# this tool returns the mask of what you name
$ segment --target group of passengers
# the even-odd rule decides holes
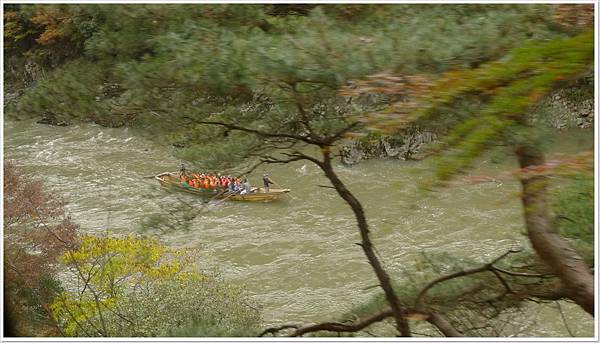
[[[188,188],[203,189],[214,190],[218,189],[222,190],[225,189],[230,192],[243,194],[252,192],[252,188],[249,182],[246,178],[242,179],[228,175],[197,173],[182,173],[180,176],[182,186]]]
[[[247,178],[242,179],[230,175],[212,174],[189,172],[182,164],[179,174],[179,178],[183,187],[188,188],[216,190],[218,189],[222,190],[224,189],[230,193],[249,194],[256,190],[256,189],[251,186]],[[268,174],[263,174],[263,181],[266,193],[270,191],[270,185],[275,183],[269,178]]]

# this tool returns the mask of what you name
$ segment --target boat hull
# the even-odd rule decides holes
[[[270,201],[278,199],[291,191],[288,189],[277,189],[271,188],[268,193],[263,187],[253,188],[253,193],[245,194],[232,194],[226,191],[211,190],[205,189],[198,189],[191,187],[186,187],[182,186],[176,174],[168,172],[156,175],[155,179],[159,182],[162,187],[172,190],[180,191],[205,197],[211,197],[225,201],[252,201],[256,202],[261,201]]]

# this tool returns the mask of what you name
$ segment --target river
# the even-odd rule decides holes
[[[351,211],[332,190],[317,185],[329,185],[318,169],[307,162],[268,168],[274,182],[293,190],[285,201],[267,203],[245,203],[227,202],[211,207],[194,221],[188,230],[171,230],[160,234],[159,238],[168,245],[198,249],[209,261],[218,265],[227,279],[245,284],[255,299],[263,305],[263,318],[268,324],[330,320],[371,297],[377,291],[372,287],[376,280],[359,246],[359,237]],[[497,181],[475,184],[461,182],[425,197],[418,196],[416,182],[426,174],[427,162],[367,161],[350,168],[337,166],[338,173],[364,205],[372,230],[372,237],[385,266],[394,274],[412,265],[422,254],[448,253],[456,256],[477,258],[481,262],[489,261],[514,246],[526,244],[518,183],[509,177],[498,177]],[[80,124],[67,127],[52,127],[28,121],[5,121],[4,126],[4,158],[14,160],[29,174],[43,177],[47,186],[67,201],[66,210],[85,232],[97,233],[108,229],[117,234],[134,232],[141,219],[152,214],[158,214],[182,200],[197,208],[204,205],[191,195],[165,193],[153,179],[143,177],[178,168],[180,162],[169,149],[142,138],[126,128],[111,129],[89,124]],[[569,336],[560,315],[552,306],[529,305],[523,327],[512,334],[519,336]],[[563,132],[556,137],[555,150],[564,153],[593,148],[593,131],[576,130]],[[566,321],[575,336],[594,336],[594,321],[575,305],[562,303]],[[491,159],[483,159],[473,173],[500,176],[517,165],[510,157],[503,157],[501,163],[493,163]],[[264,169],[259,169],[249,179],[257,184]]]

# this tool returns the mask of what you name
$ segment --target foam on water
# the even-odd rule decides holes
[[[358,243],[360,239],[351,211],[334,190],[317,186],[330,184],[315,165],[304,163],[294,163],[286,166],[276,166],[268,170],[276,183],[293,190],[285,201],[270,203],[244,203],[228,202],[215,206],[194,220],[189,230],[170,231],[158,237],[168,245],[198,249],[217,263],[227,278],[247,285],[254,297],[264,305],[264,318],[267,323],[331,320],[371,297],[378,289],[369,287],[377,283]],[[510,247],[524,243],[521,205],[518,197],[519,185],[511,180],[474,185],[462,184],[422,197],[415,184],[427,167],[423,162],[371,161],[349,168],[337,165],[339,175],[362,202],[371,225],[373,239],[386,267],[395,275],[409,266],[423,253],[432,254],[443,252],[458,256],[476,258],[484,262],[504,252]],[[170,150],[143,139],[126,129],[110,129],[84,124],[64,128],[41,125],[30,122],[5,122],[5,158],[15,160],[27,173],[43,177],[47,185],[66,200],[68,213],[88,232],[103,232],[109,222],[112,232],[131,233],[139,220],[150,214],[164,213],[164,209],[183,200],[199,210],[203,201],[190,195],[165,193],[153,180],[143,177],[178,168],[180,161],[173,157]],[[567,334],[555,312],[543,310],[538,324],[525,334],[563,336]],[[579,335],[593,335],[593,322],[575,306],[567,308],[572,330]],[[484,163],[479,172],[493,174],[512,166]],[[249,181],[259,185],[263,170],[257,170]]]

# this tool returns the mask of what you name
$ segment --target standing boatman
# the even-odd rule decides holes
[[[269,174],[264,173],[266,174],[263,175],[263,179],[264,187],[266,192],[269,192],[270,190],[269,188],[270,184],[274,184],[274,182],[269,178]]]
[[[184,163],[182,163],[180,167],[179,173],[179,177],[182,178],[183,176],[187,176],[188,173]]]

